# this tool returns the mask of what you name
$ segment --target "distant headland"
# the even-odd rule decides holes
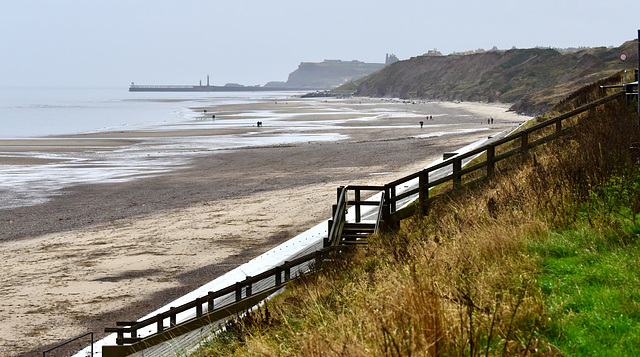
[[[290,73],[286,82],[272,81],[262,86],[258,85],[250,86],[234,83],[228,83],[224,85],[211,85],[208,74],[204,85],[201,80],[198,85],[139,85],[132,82],[129,88],[129,92],[228,92],[251,91],[285,91],[308,90],[322,90],[331,89],[352,81],[362,78],[384,67],[384,63],[367,63],[355,60],[351,61],[333,60],[325,60],[319,63],[302,62],[294,72]],[[390,56],[387,55],[387,62]]]

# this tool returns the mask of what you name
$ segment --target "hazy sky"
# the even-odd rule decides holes
[[[640,22],[640,1],[604,0],[439,0],[321,0],[189,0],[173,1],[151,0],[39,0],[0,0],[0,86],[94,86],[127,87],[132,81],[141,84],[196,84],[210,75],[212,84],[222,85],[229,82],[253,85],[275,80],[284,81],[300,62],[317,62],[327,59],[357,60],[382,63],[386,53],[393,53],[403,60],[435,48],[444,53],[496,46],[501,49],[534,47],[615,46],[636,38]]]

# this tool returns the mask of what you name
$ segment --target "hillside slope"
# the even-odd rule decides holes
[[[608,48],[601,47],[566,53],[561,53],[552,49],[516,49],[505,51],[492,51],[469,55],[421,56],[394,63],[360,81],[356,92],[357,96],[382,97],[394,97],[412,99],[447,100],[514,103],[512,109],[518,112],[530,114],[539,114],[545,112],[571,91],[596,80],[607,77],[625,68],[619,57],[624,51],[628,56],[627,65],[630,69],[637,61],[637,45],[635,41],[629,41],[618,48]]]

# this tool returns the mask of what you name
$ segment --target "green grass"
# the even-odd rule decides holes
[[[637,193],[627,190],[639,182],[635,178],[625,182],[616,177],[591,197],[590,202],[583,203],[575,226],[562,231],[549,232],[547,237],[530,242],[530,250],[539,261],[541,271],[537,278],[548,314],[548,319],[545,338],[569,356],[627,356],[640,355],[640,238],[637,224],[632,211],[625,203],[629,197],[637,197]],[[627,194],[623,200],[617,199],[622,193]],[[609,199],[604,201],[603,193]]]

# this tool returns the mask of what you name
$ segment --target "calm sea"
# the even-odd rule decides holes
[[[249,125],[254,123],[241,123],[237,120],[205,121],[195,119],[201,115],[188,108],[289,98],[299,93],[276,92],[174,93],[152,92],[128,92],[128,88],[0,88],[0,139],[36,138],[46,143],[44,136],[120,130],[164,130],[199,127],[234,125]],[[120,182],[173,170],[177,167],[188,165],[195,156],[217,148],[226,148],[261,144],[261,141],[272,140],[276,143],[297,138],[279,136],[272,138],[218,136],[212,137],[146,138],[143,144],[105,149],[45,151],[14,152],[0,148],[0,155],[11,158],[24,157],[46,159],[45,164],[0,164],[0,209],[31,205],[43,202],[57,195],[61,189],[72,185],[105,182]]]
[[[16,138],[88,132],[116,129],[120,127],[129,128],[150,127],[169,122],[174,123],[192,119],[195,114],[186,108],[202,105],[211,105],[247,102],[271,96],[282,96],[284,93],[244,92],[212,93],[188,92],[184,93],[142,92],[128,92],[127,88],[0,88],[0,138]]]

